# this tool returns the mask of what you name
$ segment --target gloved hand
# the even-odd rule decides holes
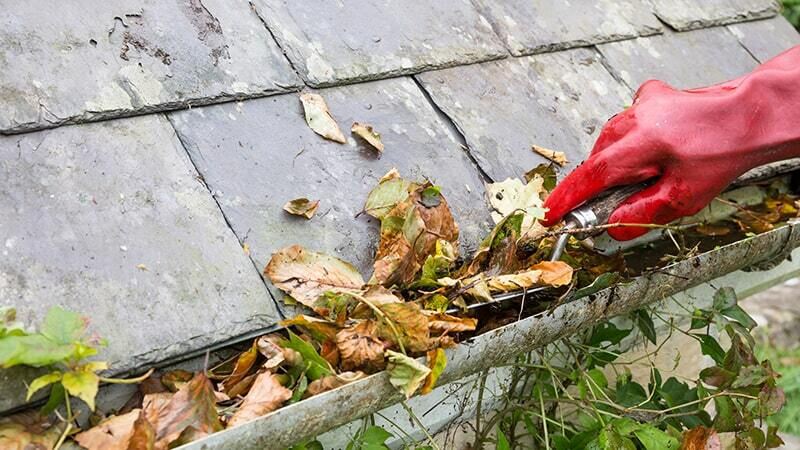
[[[699,211],[739,176],[750,169],[770,162],[800,156],[800,45],[761,65],[749,74],[735,80],[706,88],[679,91],[660,81],[648,81],[640,87],[630,108],[612,118],[603,128],[587,160],[562,181],[545,201],[548,212],[544,223],[548,226],[555,224],[567,213],[608,188],[655,179],[655,183],[625,200],[610,217],[609,223],[664,224]],[[609,228],[608,233],[617,240],[627,240],[640,236],[649,230],[641,227]]]

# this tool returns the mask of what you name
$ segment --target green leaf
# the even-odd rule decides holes
[[[430,186],[422,190],[420,202],[426,207],[430,208],[438,206],[441,202],[441,191],[440,187],[436,186]]]
[[[74,344],[59,344],[40,334],[16,336],[6,336],[0,340],[0,367],[5,368],[9,368],[18,365],[26,365],[34,367],[41,367],[64,361],[72,355],[75,348]]]
[[[602,290],[607,288],[616,283],[621,279],[620,273],[612,272],[608,272],[600,275],[589,285],[577,290],[573,296],[573,300],[578,299],[592,295]]]
[[[600,433],[598,441],[601,449],[606,450],[636,450],[636,446],[629,438],[621,436],[615,429],[604,428]]]
[[[722,396],[720,397],[715,397],[714,400],[716,415],[713,422],[713,428],[719,432],[732,432],[737,430],[737,426],[740,421],[741,416],[738,409],[733,401],[730,397]]]
[[[752,330],[757,324],[753,318],[748,314],[738,305],[734,305],[734,306],[721,310],[720,313],[725,316],[737,322],[749,330]]]
[[[57,409],[60,405],[64,404],[65,398],[65,391],[61,383],[58,383],[53,385],[51,389],[50,394],[46,403],[39,412],[44,416],[47,416]]]
[[[57,343],[64,344],[68,344],[80,340],[84,335],[86,328],[86,322],[80,315],[74,312],[65,310],[57,305],[49,309],[46,315],[40,331],[42,335]]]
[[[407,199],[412,186],[412,183],[402,178],[393,170],[383,177],[380,182],[369,194],[364,207],[364,211],[368,214],[378,219],[383,219],[395,205]]]
[[[557,183],[557,176],[553,163],[546,164],[541,164],[530,170],[524,174],[525,182],[530,182],[538,174],[543,180],[543,188],[548,191],[552,191],[555,187]]]
[[[11,307],[0,307],[0,339],[7,336],[20,336],[28,334],[25,329],[22,323],[16,321],[16,310]]]
[[[61,371],[55,371],[50,373],[43,375],[33,380],[30,384],[27,392],[26,401],[29,401],[34,394],[45,387],[57,382],[60,381],[63,375]]]
[[[737,303],[737,297],[736,293],[734,289],[730,287],[723,287],[715,292],[713,296],[713,309],[717,311],[721,311],[728,308],[735,306]]]
[[[511,450],[511,448],[508,439],[498,425],[497,428],[497,437],[496,450]]]
[[[594,327],[589,341],[589,345],[595,347],[600,347],[603,343],[608,343],[608,345],[617,345],[626,337],[631,333],[632,329],[620,329],[610,322],[604,322]]]
[[[386,355],[389,362],[387,368],[390,378],[390,383],[399,389],[409,398],[414,394],[421,385],[425,379],[430,374],[431,369],[412,358],[401,353],[387,350]]]
[[[95,373],[89,370],[83,370],[79,369],[63,373],[62,384],[64,388],[69,394],[82,400],[88,405],[92,412],[95,408],[95,398],[98,392],[99,378]]]
[[[634,432],[634,433],[646,450],[677,450],[680,445],[679,441],[665,432],[650,425],[643,425],[643,426]]]
[[[725,357],[725,352],[716,339],[709,335],[703,334],[693,334],[700,339],[701,351],[704,355],[710,356],[717,364],[722,364]]]
[[[732,388],[742,388],[750,386],[760,385],[772,377],[770,373],[763,367],[758,365],[750,365],[742,368],[731,385]]]
[[[308,365],[306,372],[307,376],[312,380],[316,380],[325,376],[334,374],[333,370],[325,359],[321,357],[311,343],[305,341],[291,331],[288,331],[289,336],[289,340],[283,340],[279,345],[297,351]]]
[[[710,323],[709,314],[706,313],[706,311],[699,309],[695,309],[691,321],[690,330],[706,328]]]
[[[623,418],[613,420],[609,425],[618,432],[622,436],[630,436],[633,432],[641,427],[641,425],[631,419],[623,417]]]
[[[642,334],[653,344],[657,344],[657,340],[655,326],[651,316],[650,315],[648,310],[644,309],[639,309],[633,313],[637,326]]]
[[[766,437],[766,444],[767,448],[776,448],[786,444],[784,442],[778,435],[777,433],[778,431],[778,427],[770,425],[767,432]]]
[[[361,436],[360,439],[362,445],[361,450],[383,450],[388,448],[384,442],[393,436],[393,435],[381,427],[375,426],[369,426]]]
[[[288,402],[288,404],[296,403],[301,400],[303,395],[306,391],[308,386],[308,378],[303,374],[301,374],[294,390],[292,396]]]

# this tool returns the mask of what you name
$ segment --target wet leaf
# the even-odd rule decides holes
[[[428,314],[428,322],[430,331],[437,334],[456,333],[475,330],[477,326],[477,319],[466,317],[458,317],[443,313]]]
[[[307,366],[306,373],[310,379],[315,380],[327,375],[333,374],[334,372],[329,363],[323,358],[318,353],[311,343],[305,341],[295,334],[289,331],[289,339],[279,342],[282,347],[291,349],[299,353]]]
[[[285,327],[294,326],[299,328],[311,336],[316,340],[320,342],[328,340],[334,340],[336,335],[341,328],[337,325],[329,321],[306,315],[298,315],[291,319],[280,322],[281,326]]]
[[[497,225],[505,218],[519,212],[524,213],[520,227],[520,236],[529,239],[536,239],[545,232],[545,228],[537,222],[544,218],[545,211],[543,204],[542,196],[545,192],[543,185],[544,181],[540,176],[535,175],[527,184],[523,184],[521,180],[509,178],[501,182],[487,184],[486,188],[490,203],[493,209],[492,218]]]
[[[227,426],[230,428],[250,421],[264,415],[277,409],[292,397],[292,391],[282,386],[278,380],[278,376],[269,372],[263,372],[257,376],[251,388],[240,407],[228,422]]]
[[[558,151],[551,150],[537,145],[533,145],[531,150],[552,162],[563,167],[570,162],[566,159],[565,153]]]
[[[222,426],[218,419],[216,408],[216,398],[210,381],[201,371],[188,383],[166,401],[166,397],[151,398],[151,408],[160,405],[153,421],[150,415],[146,415],[155,428],[156,448],[165,448],[171,443],[177,440],[186,429],[193,428],[196,432],[193,436],[197,438],[221,430]],[[143,410],[147,411],[148,407],[146,405]]]
[[[362,322],[338,332],[336,336],[336,342],[339,352],[342,370],[348,371],[360,369],[369,372],[375,372],[381,370],[385,367],[384,353],[386,346],[382,340],[377,337],[377,324],[371,320],[366,320]]]
[[[397,170],[393,168],[381,178],[378,185],[369,193],[364,207],[364,211],[371,216],[381,219],[398,204],[406,200],[409,196],[410,192],[416,189],[416,185],[402,178]]]
[[[302,304],[313,308],[318,298],[326,292],[344,293],[351,292],[357,292],[364,284],[363,278],[354,266],[339,259],[323,254],[309,251],[298,245],[294,245],[280,250],[274,254],[264,270],[264,274],[270,279],[275,286],[282,290]]]
[[[299,95],[304,109],[305,118],[308,125],[313,131],[326,139],[340,143],[346,143],[347,140],[339,128],[335,120],[332,116],[325,101],[322,96],[312,93],[306,93]]]
[[[684,433],[680,450],[721,450],[722,448],[720,438],[715,430],[701,426],[699,426],[689,430]]]
[[[416,303],[393,303],[380,306],[380,310],[385,314],[386,319],[380,318],[377,329],[378,335],[382,338],[399,345],[402,344],[406,351],[415,352],[427,351],[430,346],[430,336],[428,320]]]
[[[111,417],[90,429],[76,435],[74,439],[79,444],[89,450],[152,450],[155,445],[155,431],[153,426],[147,421],[142,409],[135,409],[126,414]]]
[[[288,201],[283,207],[284,211],[294,215],[305,217],[307,219],[311,219],[317,210],[319,205],[319,200],[312,201],[306,198],[299,198]]]
[[[314,381],[307,386],[306,396],[313,396],[339,387],[366,377],[366,373],[359,371],[352,372],[348,371],[339,374],[329,375]]]
[[[441,348],[437,348],[427,352],[427,360],[430,371],[419,393],[423,395],[430,393],[434,388],[439,377],[446,367],[447,360],[445,351]]]
[[[252,346],[247,350],[241,353],[238,357],[232,372],[220,383],[220,390],[227,394],[229,394],[232,387],[245,378],[254,366],[259,354],[257,341],[254,341]]]
[[[365,141],[379,152],[384,152],[384,145],[382,142],[380,134],[374,130],[372,126],[364,123],[354,122],[351,128],[351,132]]]
[[[391,383],[405,394],[406,398],[410,398],[419,389],[423,382],[430,373],[431,369],[412,358],[401,353],[387,350],[386,357],[390,360],[387,369],[389,373]]]
[[[2,418],[0,418],[0,449],[17,450],[39,450],[52,449],[58,440],[64,427],[61,422],[54,423],[34,411],[29,411]]]

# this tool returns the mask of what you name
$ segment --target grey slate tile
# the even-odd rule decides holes
[[[652,0],[655,14],[674,29],[682,31],[769,17],[776,15],[781,10],[777,0]]]
[[[294,65],[311,86],[322,86],[382,78],[436,68],[476,62],[506,56],[506,52],[486,18],[479,14],[469,0],[443,0],[422,3],[412,0],[353,0],[348,2],[325,0],[253,0],[254,6]]]
[[[178,356],[275,324],[278,319],[275,303],[194,168],[166,118],[159,114],[69,127],[0,138],[0,218],[0,306],[16,306],[21,322],[38,325],[49,307],[56,304],[84,315],[91,320],[90,330],[109,341],[99,356],[119,372]],[[26,380],[0,373],[0,411],[20,401],[25,389],[8,389],[7,382],[19,384]]]
[[[641,0],[581,0],[566,2],[554,2],[550,0],[474,0],[486,15],[503,41],[513,54],[518,56],[632,38],[641,35],[650,35],[662,32],[662,25],[652,13],[650,5]]]
[[[782,15],[771,19],[742,23],[728,26],[729,30],[734,34],[749,52],[761,62],[765,61],[794,46],[800,44],[800,34]]]
[[[305,123],[298,95],[285,95],[171,113],[170,117],[201,173],[212,190],[235,231],[249,246],[251,256],[258,268],[264,268],[274,251],[293,244],[338,256],[356,265],[367,279],[371,273],[379,230],[377,222],[365,214],[355,217],[361,210],[368,193],[385,173],[395,166],[405,178],[422,180],[426,178],[440,186],[453,211],[461,232],[462,252],[474,247],[491,225],[481,178],[452,130],[448,128],[411,78],[385,80],[326,89],[319,92],[327,101],[333,116],[348,139],[348,145],[330,142],[315,134]],[[379,159],[373,149],[355,141],[348,131],[354,121],[370,123],[382,136],[386,150]],[[284,203],[299,196],[320,200],[319,210],[311,220],[290,216],[281,209]]]
[[[245,0],[144,0],[139,2],[76,0],[60,1],[33,0],[4,2],[0,12],[0,63],[5,69],[0,72],[0,133],[17,132],[54,126],[58,124],[129,115],[286,91],[300,81],[260,20]]]
[[[534,144],[565,152],[570,162],[569,167],[561,170],[561,174],[566,174],[586,157],[600,129],[607,119],[622,109],[630,100],[630,92],[605,70],[594,50],[582,48],[423,73],[417,76],[438,106],[451,117],[465,136],[472,153],[483,169],[496,181],[511,177],[517,177],[546,160],[530,150]]]
[[[660,35],[600,45],[598,48],[605,58],[610,69],[621,77],[631,89],[636,90],[641,84],[649,79],[659,79],[681,89],[701,87],[721,82],[741,76],[754,68],[758,64],[739,43],[735,36],[724,27],[719,27],[680,33],[670,32]]]

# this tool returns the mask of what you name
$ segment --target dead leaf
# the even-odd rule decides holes
[[[325,101],[320,95],[313,93],[306,93],[299,95],[304,109],[305,118],[308,125],[313,131],[326,139],[341,143],[346,143],[347,141],[331,114]]]
[[[253,367],[259,355],[259,351],[257,341],[254,341],[252,346],[246,351],[241,353],[238,357],[232,371],[220,384],[220,390],[225,393],[228,394],[231,388],[245,378]]]
[[[7,450],[41,450],[52,449],[57,442],[63,430],[62,422],[53,423],[46,417],[41,416],[38,411],[32,410],[6,417],[0,419],[0,449]]]
[[[685,432],[683,436],[683,440],[681,446],[681,450],[721,450],[722,448],[720,437],[715,430],[701,426],[699,426]]]
[[[200,371],[194,378],[173,395],[166,404],[159,408],[156,420],[150,422],[155,426],[156,449],[166,448],[173,442],[177,440],[186,429],[193,428],[197,431],[193,436],[197,438],[216,432],[223,428],[218,419],[216,408],[216,399],[210,380]]]
[[[410,398],[419,388],[428,375],[431,373],[431,369],[412,358],[401,353],[387,350],[386,355],[389,361],[387,368],[390,378],[390,383],[396,387],[405,394],[406,398]]]
[[[446,367],[447,360],[445,352],[442,348],[437,348],[427,352],[427,361],[430,372],[426,378],[424,383],[420,391],[420,395],[426,395],[432,391],[439,377]]]
[[[529,239],[534,239],[542,235],[547,230],[537,222],[544,218],[545,210],[543,206],[542,194],[546,193],[543,186],[544,182],[543,178],[537,174],[525,185],[521,180],[509,178],[501,182],[487,184],[487,193],[493,210],[492,217],[495,223],[499,224],[506,218],[521,211],[524,215],[520,227],[520,237],[525,237]]]
[[[337,388],[352,382],[365,378],[366,374],[360,371],[351,372],[347,371],[339,374],[329,375],[309,383],[305,396],[308,397]]]
[[[539,270],[526,270],[519,273],[499,275],[488,278],[487,284],[491,292],[509,292],[526,289],[536,285],[540,281],[542,272]]]
[[[374,148],[380,152],[384,152],[384,145],[382,142],[380,134],[374,130],[372,126],[368,124],[363,124],[358,122],[354,122],[350,131],[368,143]]]
[[[430,347],[430,335],[427,317],[421,311],[420,307],[415,303],[392,303],[378,307],[386,315],[386,319],[379,318],[377,332],[380,337],[396,344],[401,345],[408,352],[420,352],[427,351]]]
[[[228,422],[228,428],[245,423],[264,415],[279,408],[281,405],[292,397],[292,391],[282,386],[278,380],[278,376],[269,372],[264,372],[258,375],[251,388],[240,407]]]
[[[162,375],[160,380],[163,386],[164,386],[172,392],[176,392],[179,390],[194,377],[194,373],[181,369],[177,369],[166,372]]]
[[[477,326],[477,319],[466,317],[458,317],[443,313],[435,313],[431,314],[428,314],[428,320],[430,331],[437,334],[455,333],[475,330]]]
[[[319,205],[319,200],[312,201],[306,198],[299,198],[288,201],[283,207],[283,209],[290,214],[304,217],[307,219],[311,219],[317,210]]]
[[[371,306],[379,306],[391,303],[401,303],[404,301],[390,290],[380,285],[369,286],[363,293],[362,296]],[[365,319],[373,317],[372,307],[362,302],[355,306],[350,316],[351,319]]]
[[[112,416],[89,430],[77,434],[74,438],[77,443],[89,450],[150,450],[154,448],[155,442],[155,431],[152,425],[147,420],[144,413],[141,409],[135,409],[125,415]]]
[[[369,215],[378,219],[382,219],[389,212],[399,203],[404,201],[410,194],[410,192],[416,189],[417,185],[402,178],[395,167],[388,172],[379,180],[379,184],[369,193],[363,210]]]
[[[146,394],[144,397],[142,404],[142,409],[148,422],[154,425],[157,423],[160,410],[166,406],[171,400],[174,394],[167,392],[158,392],[160,393]]]
[[[299,302],[309,307],[314,308],[319,297],[326,292],[343,293],[358,292],[364,284],[363,278],[354,266],[339,259],[323,254],[309,251],[298,245],[294,245],[282,249],[273,254],[270,261],[264,270],[264,274],[271,280],[274,285],[285,292]]]
[[[334,340],[337,333],[340,329],[338,325],[330,321],[306,315],[298,315],[291,319],[280,322],[280,325],[285,327],[294,326],[299,328],[313,337],[317,341],[322,342],[329,340]]]
[[[384,352],[386,348],[383,341],[377,337],[377,324],[371,320],[365,320],[360,323],[340,331],[336,336],[336,344],[339,350],[341,369],[347,371],[361,369],[371,373],[381,370],[385,367]]]
[[[551,150],[537,145],[533,145],[532,150],[536,153],[553,162],[563,167],[567,165],[569,162],[566,158],[565,153],[558,151]]]
[[[694,228],[697,232],[705,236],[724,236],[730,234],[731,229],[725,226],[715,225],[700,225]]]
[[[573,269],[570,265],[562,261],[543,261],[530,267],[531,270],[541,270],[541,283],[549,286],[558,287],[566,285],[572,281]]]
[[[292,349],[283,347],[279,344],[284,339],[281,335],[275,334],[261,336],[256,341],[256,345],[260,353],[269,360],[263,366],[266,370],[271,370],[281,366],[285,362],[290,366],[295,366],[301,364],[303,360],[302,356],[296,351]]]

